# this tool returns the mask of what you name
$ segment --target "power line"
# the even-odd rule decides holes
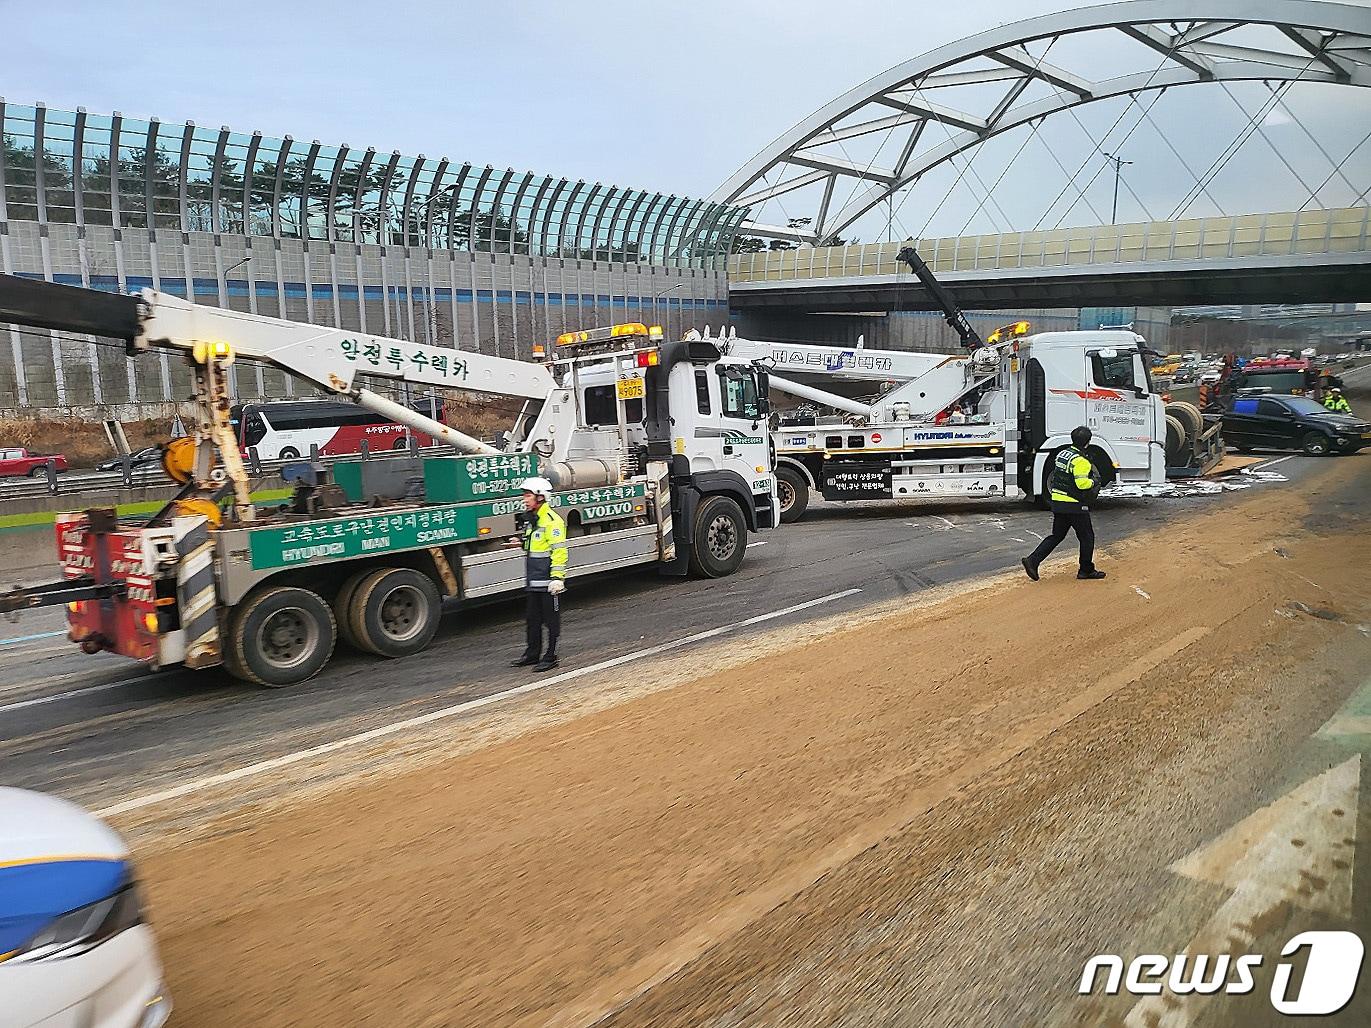
[[[1336,162],[1325,148],[1307,127],[1283,101],[1278,101],[1278,105],[1291,119],[1309,139],[1319,151],[1338,172],[1353,193],[1357,193],[1357,188],[1340,170],[1342,162]],[[1276,89],[1268,82],[1266,87],[1274,93]]]
[[[1074,184],[1076,178],[1085,168],[1089,164],[1090,156],[1087,157],[1050,204],[1046,208],[1043,214],[1034,225],[1034,232],[1038,229],[1054,207]],[[1174,42],[1157,65],[1149,75],[1142,88],[1147,88],[1171,58],[1172,54],[1176,48]],[[1127,104],[1119,115],[1102,136],[1102,140],[1107,139],[1109,135],[1122,120],[1128,109]],[[1122,142],[1112,148],[1116,150],[1121,148]],[[1076,205],[1073,203],[1067,210],[1067,214]],[[1101,148],[1099,143],[1095,143],[1097,150]],[[1078,192],[1083,194],[1084,190],[1078,188]],[[1094,177],[1090,180],[1093,184]],[[1088,188],[1090,183],[1085,187]]]
[[[1116,144],[1113,144],[1112,149],[1116,151],[1121,150],[1123,146],[1142,123],[1141,116]],[[1105,170],[1107,164],[1102,164],[1086,184],[1085,189],[1089,188]],[[1061,223],[1075,206],[1075,201],[1071,206],[1067,208],[1054,224],[1053,228],[1059,227]],[[1144,111],[1149,111],[1160,99],[1165,91],[1159,91]],[[1125,105],[1124,110],[1109,131],[1119,123],[1127,112],[1129,105]],[[1109,136],[1107,131],[1105,137]]]
[[[1288,160],[1274,144],[1259,123],[1257,123],[1257,132],[1305,190],[1310,188],[1308,184]],[[1224,91],[1245,116],[1249,113],[1233,93],[1226,83],[1220,83]],[[1321,201],[1317,201],[1321,209],[1325,209]],[[1280,95],[1273,91],[1273,98]]]
[[[1130,102],[1138,106],[1147,121],[1196,183],[1199,183],[1200,179],[1182,155],[1176,148],[1151,116],[1150,111],[1142,106],[1135,96],[1130,96]],[[1226,212],[1217,200],[1207,188],[1203,188],[1203,195],[1207,196],[1222,216],[1227,216]]]
[[[1249,117],[1249,124],[1239,131],[1238,136],[1220,155],[1205,173],[1204,178],[1205,184],[1214,180],[1217,175],[1238,152],[1259,126],[1259,121],[1267,115],[1284,92],[1309,69],[1317,59],[1316,55],[1310,58],[1294,79],[1282,83],[1278,90],[1274,91],[1271,100],[1259,109],[1256,117]],[[1177,219],[1199,197],[1193,188],[1171,213],[1168,220]]]

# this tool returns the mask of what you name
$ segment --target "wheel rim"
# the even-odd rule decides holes
[[[788,513],[795,501],[795,490],[792,484],[784,478],[778,478],[778,490],[782,513]]]
[[[399,585],[387,592],[380,603],[379,620],[381,631],[388,639],[398,642],[405,642],[419,635],[426,625],[425,604],[421,591],[411,585]]]
[[[264,660],[274,668],[287,669],[297,667],[311,657],[318,645],[319,631],[316,621],[300,607],[285,607],[273,612],[263,622],[257,634],[258,650]]]
[[[1312,454],[1320,455],[1326,451],[1327,447],[1322,439],[1314,440],[1307,444],[1307,448]]]
[[[737,544],[737,530],[732,518],[725,514],[719,514],[712,520],[707,531],[706,538],[708,548],[712,556],[720,561],[727,560],[735,551]]]

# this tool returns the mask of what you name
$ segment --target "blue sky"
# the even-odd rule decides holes
[[[494,2],[304,2],[234,5],[70,1],[49,5],[5,0],[6,50],[0,93],[13,102],[108,112],[201,124],[458,159],[705,196],[769,140],[841,92],[888,66],[985,28],[1059,8],[1043,0],[962,0],[954,4],[795,0],[554,3],[537,0]],[[1056,192],[1065,179],[1043,152],[1026,158],[1004,182],[1004,219],[1033,222],[1037,190]],[[1371,102],[1341,96],[1307,102],[1297,115],[1336,137],[1350,119],[1371,128]],[[1165,209],[1165,191],[1177,192],[1173,172],[1139,137],[1136,165],[1127,171],[1141,197]],[[1223,119],[1178,107],[1169,115],[1179,146],[1202,148]],[[936,228],[986,220],[974,192],[965,189],[939,212]],[[1278,188],[1237,174],[1232,184],[1234,209],[1274,202]],[[930,207],[920,198],[900,215],[913,233]],[[1276,115],[1269,132],[1300,142]],[[1357,164],[1363,179],[1371,175],[1371,157]],[[1061,132],[1063,149],[1085,145]],[[1068,220],[1094,221],[1081,206]],[[1251,167],[1264,170],[1269,162],[1254,156]],[[1320,178],[1312,160],[1305,176]]]

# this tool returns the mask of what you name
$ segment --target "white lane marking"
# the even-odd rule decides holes
[[[513,698],[546,689],[554,685],[683,647],[701,641],[861,593],[861,588],[852,588],[627,654],[586,667],[567,672],[483,697],[448,706],[425,714],[395,722],[344,738],[198,779],[109,806],[94,812],[97,817],[108,818],[181,797],[209,788],[238,781],[343,749],[369,742]]]
[[[748,543],[746,548],[751,548],[766,545],[767,541],[763,540],[761,541],[756,541]]]
[[[1257,471],[1266,469],[1275,465],[1294,458],[1298,454],[1291,454],[1286,456],[1274,459],[1255,466],[1248,470]]]
[[[1180,951],[1192,955],[1255,952],[1262,941],[1259,928],[1278,908],[1291,905],[1346,920],[1351,918],[1356,812],[1358,808],[1361,759],[1360,753],[1296,787],[1173,864],[1168,869],[1184,877],[1228,888],[1232,893]],[[1147,1028],[1161,1024],[1179,1028],[1190,1025],[1200,1003],[1193,994],[1164,993],[1140,998],[1123,1021],[1130,1028]]]
[[[59,630],[22,636],[4,639],[0,639],[0,646],[14,645],[38,640],[62,636],[67,634],[67,629]]]
[[[0,713],[4,713],[78,697],[93,693],[102,692],[138,681],[147,680],[148,675],[139,675],[94,686],[18,701],[0,706]]]

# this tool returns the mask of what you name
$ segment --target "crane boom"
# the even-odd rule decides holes
[[[370,335],[362,333],[195,304],[175,296],[144,289],[141,295],[144,312],[131,347],[136,350],[157,347],[193,352],[195,342],[229,341],[237,359],[263,361],[335,393],[353,394],[356,375],[365,374],[411,383],[528,399],[544,399],[555,384],[547,367],[524,361]]]
[[[898,260],[909,265],[911,270],[937,303],[947,322],[958,334],[964,347],[973,350],[986,345],[955,301],[938,280],[913,246],[901,248],[897,255]]]

